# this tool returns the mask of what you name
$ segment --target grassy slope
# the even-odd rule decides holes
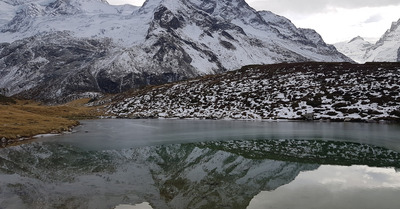
[[[89,101],[87,99],[83,99],[59,106],[47,106],[29,101],[16,101],[16,103],[0,104],[0,138],[14,139],[21,137],[30,137],[38,134],[53,133],[59,133],[79,124],[78,119],[91,118],[99,114],[97,108],[87,107],[83,106]]]

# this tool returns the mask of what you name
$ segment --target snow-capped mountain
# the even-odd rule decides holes
[[[362,63],[369,62],[400,62],[400,18],[397,22],[393,22],[391,28],[374,44],[367,41],[360,37],[356,37],[349,42],[343,42],[335,44],[335,47],[341,52],[347,56],[358,62]]]
[[[365,61],[365,55],[368,50],[373,47],[373,44],[367,41],[363,38],[359,36],[358,36],[347,42],[341,42],[334,45],[338,50],[355,61],[359,63],[364,63]]]
[[[288,19],[269,12],[258,12],[252,8],[243,0],[147,0],[142,7],[109,5],[105,0],[32,0],[20,1],[0,0],[0,51],[0,88],[8,88],[11,95],[17,94],[44,100],[67,99],[107,92],[113,93],[150,84],[158,84],[206,74],[211,74],[235,69],[248,64],[263,64],[283,62],[318,61],[352,61],[332,47],[326,44],[314,30],[296,28]]]

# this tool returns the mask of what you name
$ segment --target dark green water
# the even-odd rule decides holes
[[[76,133],[61,136],[38,139],[28,144],[0,149],[0,208],[114,208],[123,204],[131,206],[142,203],[148,203],[153,208],[390,208],[397,209],[400,204],[400,125],[391,124],[279,122],[213,121],[168,120],[96,120],[82,122],[82,126],[76,128]]]

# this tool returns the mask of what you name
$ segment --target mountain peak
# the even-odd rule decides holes
[[[348,43],[351,43],[357,41],[365,41],[365,39],[360,36],[358,36],[354,38],[349,41]]]
[[[400,25],[400,19],[396,22],[397,21],[393,22],[392,23],[390,31],[393,31],[397,29]]]
[[[221,9],[228,7],[232,7],[236,8],[246,6],[244,7],[249,7],[247,3],[243,0],[187,0],[190,2],[195,5],[202,10],[210,14],[212,14],[217,9]]]

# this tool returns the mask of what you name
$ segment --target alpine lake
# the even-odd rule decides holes
[[[0,209],[23,208],[91,208],[102,209],[127,208],[136,209],[151,208],[158,209],[177,208],[181,209],[192,208],[284,209],[288,208],[305,209],[321,208],[328,209],[337,208],[343,209],[370,208],[398,209],[400,204],[400,124],[345,123],[268,121],[167,120],[155,119],[151,120],[105,119],[81,121],[81,125],[75,128],[73,133],[56,136],[41,137],[24,144],[0,148]]]

